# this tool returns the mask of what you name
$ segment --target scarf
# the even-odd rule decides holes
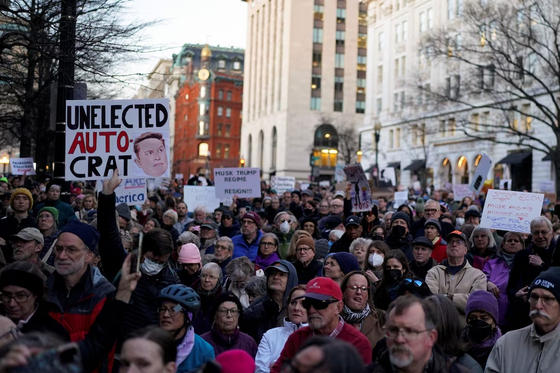
[[[360,312],[355,312],[353,311],[345,305],[342,311],[342,317],[347,323],[352,324],[361,323],[371,312],[371,310],[368,304],[366,304],[366,307]]]
[[[498,252],[497,256],[501,258],[505,261],[507,267],[511,269],[512,267],[515,255],[515,253],[513,254],[508,253],[502,250]]]
[[[484,341],[479,343],[471,341],[468,332],[468,328],[464,328],[462,339],[469,342],[469,349],[468,353],[475,359],[483,357],[493,348],[497,341],[502,335],[501,329],[497,325],[495,332],[491,337]]]
[[[191,352],[194,346],[195,340],[195,333],[193,327],[189,327],[184,337],[182,342],[177,346],[177,354],[176,363],[177,367],[186,359]]]
[[[265,269],[269,266],[274,262],[280,259],[275,251],[274,253],[273,253],[266,257],[264,257],[259,253],[256,258],[255,263],[255,264],[259,266],[260,268]]]

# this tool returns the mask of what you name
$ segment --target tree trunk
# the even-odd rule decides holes
[[[27,75],[26,77],[24,98],[23,111],[23,115],[20,127],[20,157],[32,157],[32,140],[34,113],[36,109],[34,103],[35,89],[34,85],[37,65],[36,51],[32,49],[28,49],[27,53],[28,57]]]

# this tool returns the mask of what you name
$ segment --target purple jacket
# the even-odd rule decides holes
[[[487,281],[494,283],[500,291],[500,294],[498,299],[499,315],[498,325],[501,327],[505,324],[505,315],[508,305],[507,287],[510,273],[510,268],[508,268],[504,259],[499,257],[489,260],[484,266],[483,271],[487,278]]]
[[[215,326],[210,332],[204,333],[201,337],[213,347],[215,352],[215,357],[222,353],[229,350],[236,349],[242,350],[248,353],[254,359],[258,350],[258,346],[252,337],[236,329],[233,334],[224,335]]]

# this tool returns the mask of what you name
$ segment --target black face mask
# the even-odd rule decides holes
[[[490,337],[494,333],[494,329],[491,324],[479,319],[475,319],[468,322],[467,326],[468,330],[468,334],[472,341],[477,342],[481,342],[485,340]]]
[[[313,210],[311,209],[304,209],[304,214],[308,216],[312,214],[313,212]]]
[[[387,278],[388,279],[390,283],[394,283],[399,282],[402,277],[402,271],[398,269],[389,269],[386,274]]]
[[[392,227],[392,231],[391,232],[394,237],[398,237],[399,238],[403,237],[406,233],[406,228],[399,225],[396,225]]]

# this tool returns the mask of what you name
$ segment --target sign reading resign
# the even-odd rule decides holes
[[[260,178],[260,168],[216,168],[214,171],[214,177],[216,192],[216,196],[221,200],[232,198],[235,194],[240,198],[261,197]]]
[[[295,189],[295,184],[296,182],[295,177],[285,176],[272,176],[271,179],[271,189],[272,189],[276,190],[278,194],[282,194],[287,191],[290,192]]]
[[[526,233],[530,233],[530,221],[539,216],[540,216],[544,195],[540,194],[502,190],[490,189],[487,194],[484,208],[481,220],[480,226],[486,228]]]
[[[215,187],[207,186],[208,187],[200,186],[184,186],[184,200],[188,207],[189,211],[194,211],[196,207],[201,206],[205,206],[207,209],[207,211],[213,211],[220,206],[220,200],[216,196]]]
[[[147,178],[170,177],[169,164],[169,99],[152,99],[148,100],[123,100],[97,101],[81,100],[67,101],[66,123],[66,159],[65,180],[83,179],[100,180],[108,178],[111,170],[118,168],[122,178]]]
[[[33,158],[10,158],[12,174],[17,175],[23,175],[24,173],[27,175],[35,175],[35,171],[33,163]]]

